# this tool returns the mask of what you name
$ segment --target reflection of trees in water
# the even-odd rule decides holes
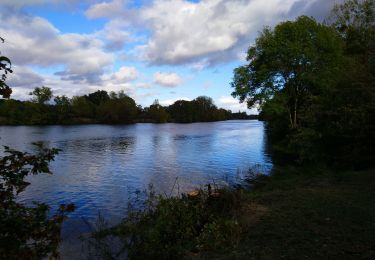
[[[147,145],[148,139],[151,143],[151,146],[144,155],[144,159],[143,166],[150,170],[144,174],[142,181],[145,188],[149,184],[153,185],[156,192],[161,193],[172,193],[175,195],[179,192],[186,191],[193,189],[202,179],[202,184],[206,181],[203,181],[207,169],[202,169],[195,171],[201,161],[202,154],[209,149],[211,140],[210,135],[204,134],[200,134],[192,135],[176,133],[177,130],[183,131],[185,130],[180,128],[176,129],[173,128],[162,132],[163,135],[156,134],[151,137],[146,138],[141,142]]]
[[[58,143],[60,149],[62,149],[64,153],[69,154],[73,152],[76,155],[80,155],[89,152],[93,154],[100,154],[104,152],[128,153],[133,147],[134,149],[135,137],[116,137],[114,138],[105,138],[83,139],[77,140],[63,141]]]
[[[273,162],[273,156],[270,142],[269,138],[270,139],[269,131],[267,123],[263,122],[263,126],[264,130],[262,134],[262,144],[263,142],[262,148],[262,152],[264,156],[266,162]]]
[[[27,199],[47,198],[49,201],[62,202],[69,196],[78,206],[76,213],[86,217],[97,213],[97,209],[105,210],[107,215],[116,215],[126,210],[126,202],[136,190],[146,189],[151,182],[156,192],[169,194],[176,181],[173,193],[190,191],[197,187],[210,183],[224,184],[229,182],[236,173],[238,167],[245,169],[255,163],[263,163],[265,158],[262,154],[262,141],[263,123],[257,121],[235,122],[205,123],[200,123],[188,125],[174,124],[157,125],[153,124],[140,124],[129,126],[98,126],[40,127],[27,127],[13,132],[21,136],[28,136],[27,142],[39,140],[44,137],[48,146],[58,148],[62,150],[51,166],[55,174],[44,179],[36,178],[27,195]],[[24,143],[24,139],[17,139],[11,131],[6,131],[6,137],[14,143]],[[225,178],[225,172],[229,177]]]

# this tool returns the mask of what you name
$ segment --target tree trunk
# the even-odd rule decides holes
[[[297,128],[297,109],[298,103],[298,99],[297,97],[295,98],[294,107],[293,122],[293,128]]]
[[[291,127],[293,128],[293,123],[292,112],[289,108],[288,110],[289,114],[289,122]]]

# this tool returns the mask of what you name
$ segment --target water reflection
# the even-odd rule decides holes
[[[46,202],[55,208],[61,203],[74,202],[78,207],[71,217],[70,224],[82,218],[93,219],[97,216],[98,211],[102,211],[109,219],[120,219],[125,212],[128,200],[134,195],[134,191],[146,189],[150,183],[157,192],[169,194],[173,185],[177,183],[180,193],[213,181],[217,183],[232,182],[238,178],[238,173],[256,165],[262,165],[268,170],[271,166],[271,162],[265,150],[264,129],[262,121],[227,121],[225,122],[186,124],[141,124],[121,126],[92,125],[86,126],[12,127],[0,127],[1,144],[22,150],[33,150],[31,143],[42,141],[50,147],[55,147],[62,150],[51,165],[54,174],[34,176],[29,179],[32,183],[20,198],[25,202],[30,203],[34,200]],[[68,231],[74,224],[65,227]]]

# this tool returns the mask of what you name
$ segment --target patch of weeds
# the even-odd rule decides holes
[[[93,248],[98,249],[95,256],[104,259],[117,259],[121,258],[138,259],[158,259],[183,258],[200,255],[204,255],[211,251],[216,252],[220,251],[224,248],[234,248],[239,242],[242,232],[236,220],[240,213],[242,197],[242,190],[221,189],[208,185],[204,188],[188,194],[181,194],[177,197],[170,197],[155,194],[152,190],[147,193],[147,197],[142,206],[136,207],[137,203],[129,204],[127,215],[120,224],[110,228],[105,228],[93,233],[91,239]],[[114,239],[116,240],[116,246],[108,243]]]

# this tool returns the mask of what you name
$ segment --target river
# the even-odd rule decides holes
[[[126,212],[127,204],[139,190],[146,190],[150,184],[156,192],[169,195],[188,191],[208,183],[223,185],[234,183],[243,177],[249,168],[258,167],[267,172],[272,166],[271,160],[266,152],[263,122],[252,120],[211,122],[209,123],[171,124],[96,125],[62,126],[0,126],[0,144],[23,151],[36,151],[33,142],[43,142],[46,146],[62,149],[50,166],[54,175],[42,174],[27,178],[32,184],[20,195],[20,200],[28,204],[33,201],[46,202],[55,210],[60,203],[74,203],[77,207],[76,211],[70,215],[69,221],[64,224],[63,237],[68,240],[87,229],[82,224],[82,219],[91,221],[97,218],[99,212],[110,222],[116,223]]]

